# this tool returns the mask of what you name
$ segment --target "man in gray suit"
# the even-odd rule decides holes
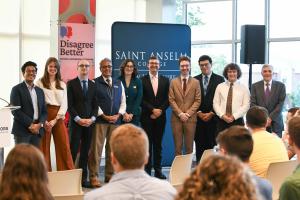
[[[264,79],[253,84],[251,88],[251,106],[260,106],[264,107],[268,110],[269,114],[267,125],[267,130],[270,132],[275,132],[280,138],[284,128],[282,114],[282,110],[284,103],[286,95],[285,85],[278,81],[272,80],[273,68],[270,64],[266,64],[262,66],[261,74]]]

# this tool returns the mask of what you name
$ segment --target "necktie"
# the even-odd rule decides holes
[[[233,83],[230,83],[230,87],[228,93],[226,105],[226,115],[227,115],[231,116],[232,114],[232,106],[233,90]]]
[[[88,91],[87,86],[87,81],[86,80],[82,80],[83,88],[83,93],[85,97],[87,94],[87,89]]]
[[[110,78],[106,79],[107,84],[108,82],[109,87],[111,87],[110,79],[108,79]]]
[[[186,83],[187,79],[185,78],[183,78],[183,91],[184,95],[185,95],[187,84]]]
[[[206,95],[208,83],[208,77],[209,76],[205,75],[204,80],[204,86],[203,84],[204,91],[204,95]]]
[[[152,85],[155,96],[157,95],[158,85],[157,77],[156,76],[152,76]]]
[[[266,102],[268,102],[270,95],[270,89],[269,85],[271,84],[267,83],[266,84],[265,97]]]

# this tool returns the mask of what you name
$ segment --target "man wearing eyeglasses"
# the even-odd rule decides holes
[[[92,136],[92,130],[94,121],[95,122],[97,114],[96,89],[94,82],[88,79],[90,64],[87,60],[80,60],[77,65],[78,77],[71,80],[67,83],[68,103],[68,110],[70,114],[70,125],[69,125],[71,136],[71,140],[70,145],[73,161],[75,162],[77,155],[78,150],[80,145],[79,168],[82,168],[82,186],[86,187],[88,155]]]
[[[88,164],[89,170],[89,174],[91,187],[100,187],[101,185],[99,178],[99,172],[100,162],[102,154],[102,150],[106,138],[105,153],[105,182],[109,181],[113,174],[113,170],[110,158],[110,149],[109,142],[112,131],[119,125],[121,124],[121,117],[126,111],[126,98],[124,88],[121,81],[117,79],[112,78],[112,63],[110,59],[106,58],[100,61],[100,66],[101,76],[100,76],[94,80],[96,86],[97,106],[97,117],[94,131],[92,141],[89,159]]]
[[[197,123],[195,135],[196,155],[196,159],[198,163],[202,155],[205,150],[213,148],[216,143],[215,139],[216,137],[216,131],[217,117],[215,114],[213,107],[213,100],[216,88],[220,83],[224,82],[224,78],[221,76],[213,73],[212,68],[212,59],[207,55],[203,55],[199,58],[198,62],[201,72],[201,74],[194,77],[198,80],[200,85],[201,91],[201,100],[202,98],[201,104],[197,111]]]
[[[16,106],[20,106],[20,108],[16,110],[12,111],[14,119],[12,130],[12,134],[14,135],[15,144],[24,143],[28,143],[33,145],[39,148],[41,138],[44,133],[44,124],[47,118],[47,112],[44,93],[42,89],[34,85],[34,81],[36,77],[37,69],[37,64],[31,61],[27,61],[29,62],[24,63],[21,69],[24,78],[23,82],[13,87],[11,93],[10,97],[10,101],[11,105]]]

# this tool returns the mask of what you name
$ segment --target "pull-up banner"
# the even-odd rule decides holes
[[[95,25],[96,4],[96,0],[85,1],[79,0],[59,0],[59,22],[58,51],[58,57],[60,62],[61,68],[61,73],[62,77],[65,82],[76,77],[77,75],[77,65],[78,61],[84,59],[90,61],[90,69],[89,78],[92,79],[95,77],[95,70],[94,66],[95,54],[95,30],[94,23]]]
[[[138,77],[148,73],[147,62],[150,56],[156,56],[159,58],[161,65],[158,73],[171,79],[179,75],[179,67],[178,60],[180,56],[185,55],[190,57],[191,53],[191,32],[189,26],[181,24],[142,23],[124,22],[115,22],[112,26],[112,54],[113,76],[118,77],[119,75],[119,68],[123,60],[128,59],[133,59],[138,68],[139,73]],[[174,157],[174,147],[172,133],[170,123],[170,109],[167,110],[167,123],[163,141],[162,165],[171,165]]]

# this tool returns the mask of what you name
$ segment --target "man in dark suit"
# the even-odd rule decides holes
[[[77,65],[78,77],[69,81],[67,84],[68,102],[68,110],[70,114],[70,128],[71,138],[70,145],[73,161],[75,162],[80,143],[81,145],[80,149],[79,168],[83,169],[82,176],[82,186],[86,186],[87,170],[88,154],[90,146],[92,135],[92,128],[97,116],[97,111],[96,90],[94,82],[88,79],[88,77],[90,66],[89,62],[86,60],[80,60]]]
[[[272,80],[273,72],[273,68],[270,64],[266,64],[262,66],[261,74],[264,79],[253,84],[251,88],[251,106],[261,106],[267,109],[269,113],[269,116],[267,126],[267,131],[276,133],[280,138],[284,128],[282,115],[282,111],[286,95],[285,85],[278,81]]]
[[[15,144],[24,143],[29,143],[39,148],[41,138],[44,133],[44,124],[47,118],[47,111],[46,107],[44,94],[42,89],[34,85],[34,81],[36,77],[37,69],[37,64],[31,61],[27,61],[29,62],[24,63],[21,69],[24,78],[23,82],[13,87],[11,92],[10,99],[10,103],[15,106],[20,106],[20,109],[12,111],[14,119],[12,130],[12,134],[14,134]]]
[[[198,163],[205,149],[212,149],[216,144],[216,131],[217,117],[214,112],[213,107],[213,100],[215,91],[218,84],[225,82],[223,77],[212,72],[212,59],[207,55],[203,55],[199,58],[198,63],[201,70],[201,74],[194,77],[199,80],[201,91],[201,100],[202,98],[201,104],[197,112],[197,120],[196,131],[194,140],[196,145],[196,157]]]
[[[142,127],[146,132],[148,136],[149,140],[149,158],[148,163],[145,167],[146,172],[151,175],[151,170],[153,165],[155,172],[155,177],[162,179],[166,179],[165,175],[161,172],[161,163],[162,141],[165,128],[166,120],[166,110],[169,106],[168,97],[169,83],[169,79],[165,77],[158,74],[160,63],[157,57],[150,57],[148,64],[149,74],[142,77],[143,93],[142,106],[141,123]]]

